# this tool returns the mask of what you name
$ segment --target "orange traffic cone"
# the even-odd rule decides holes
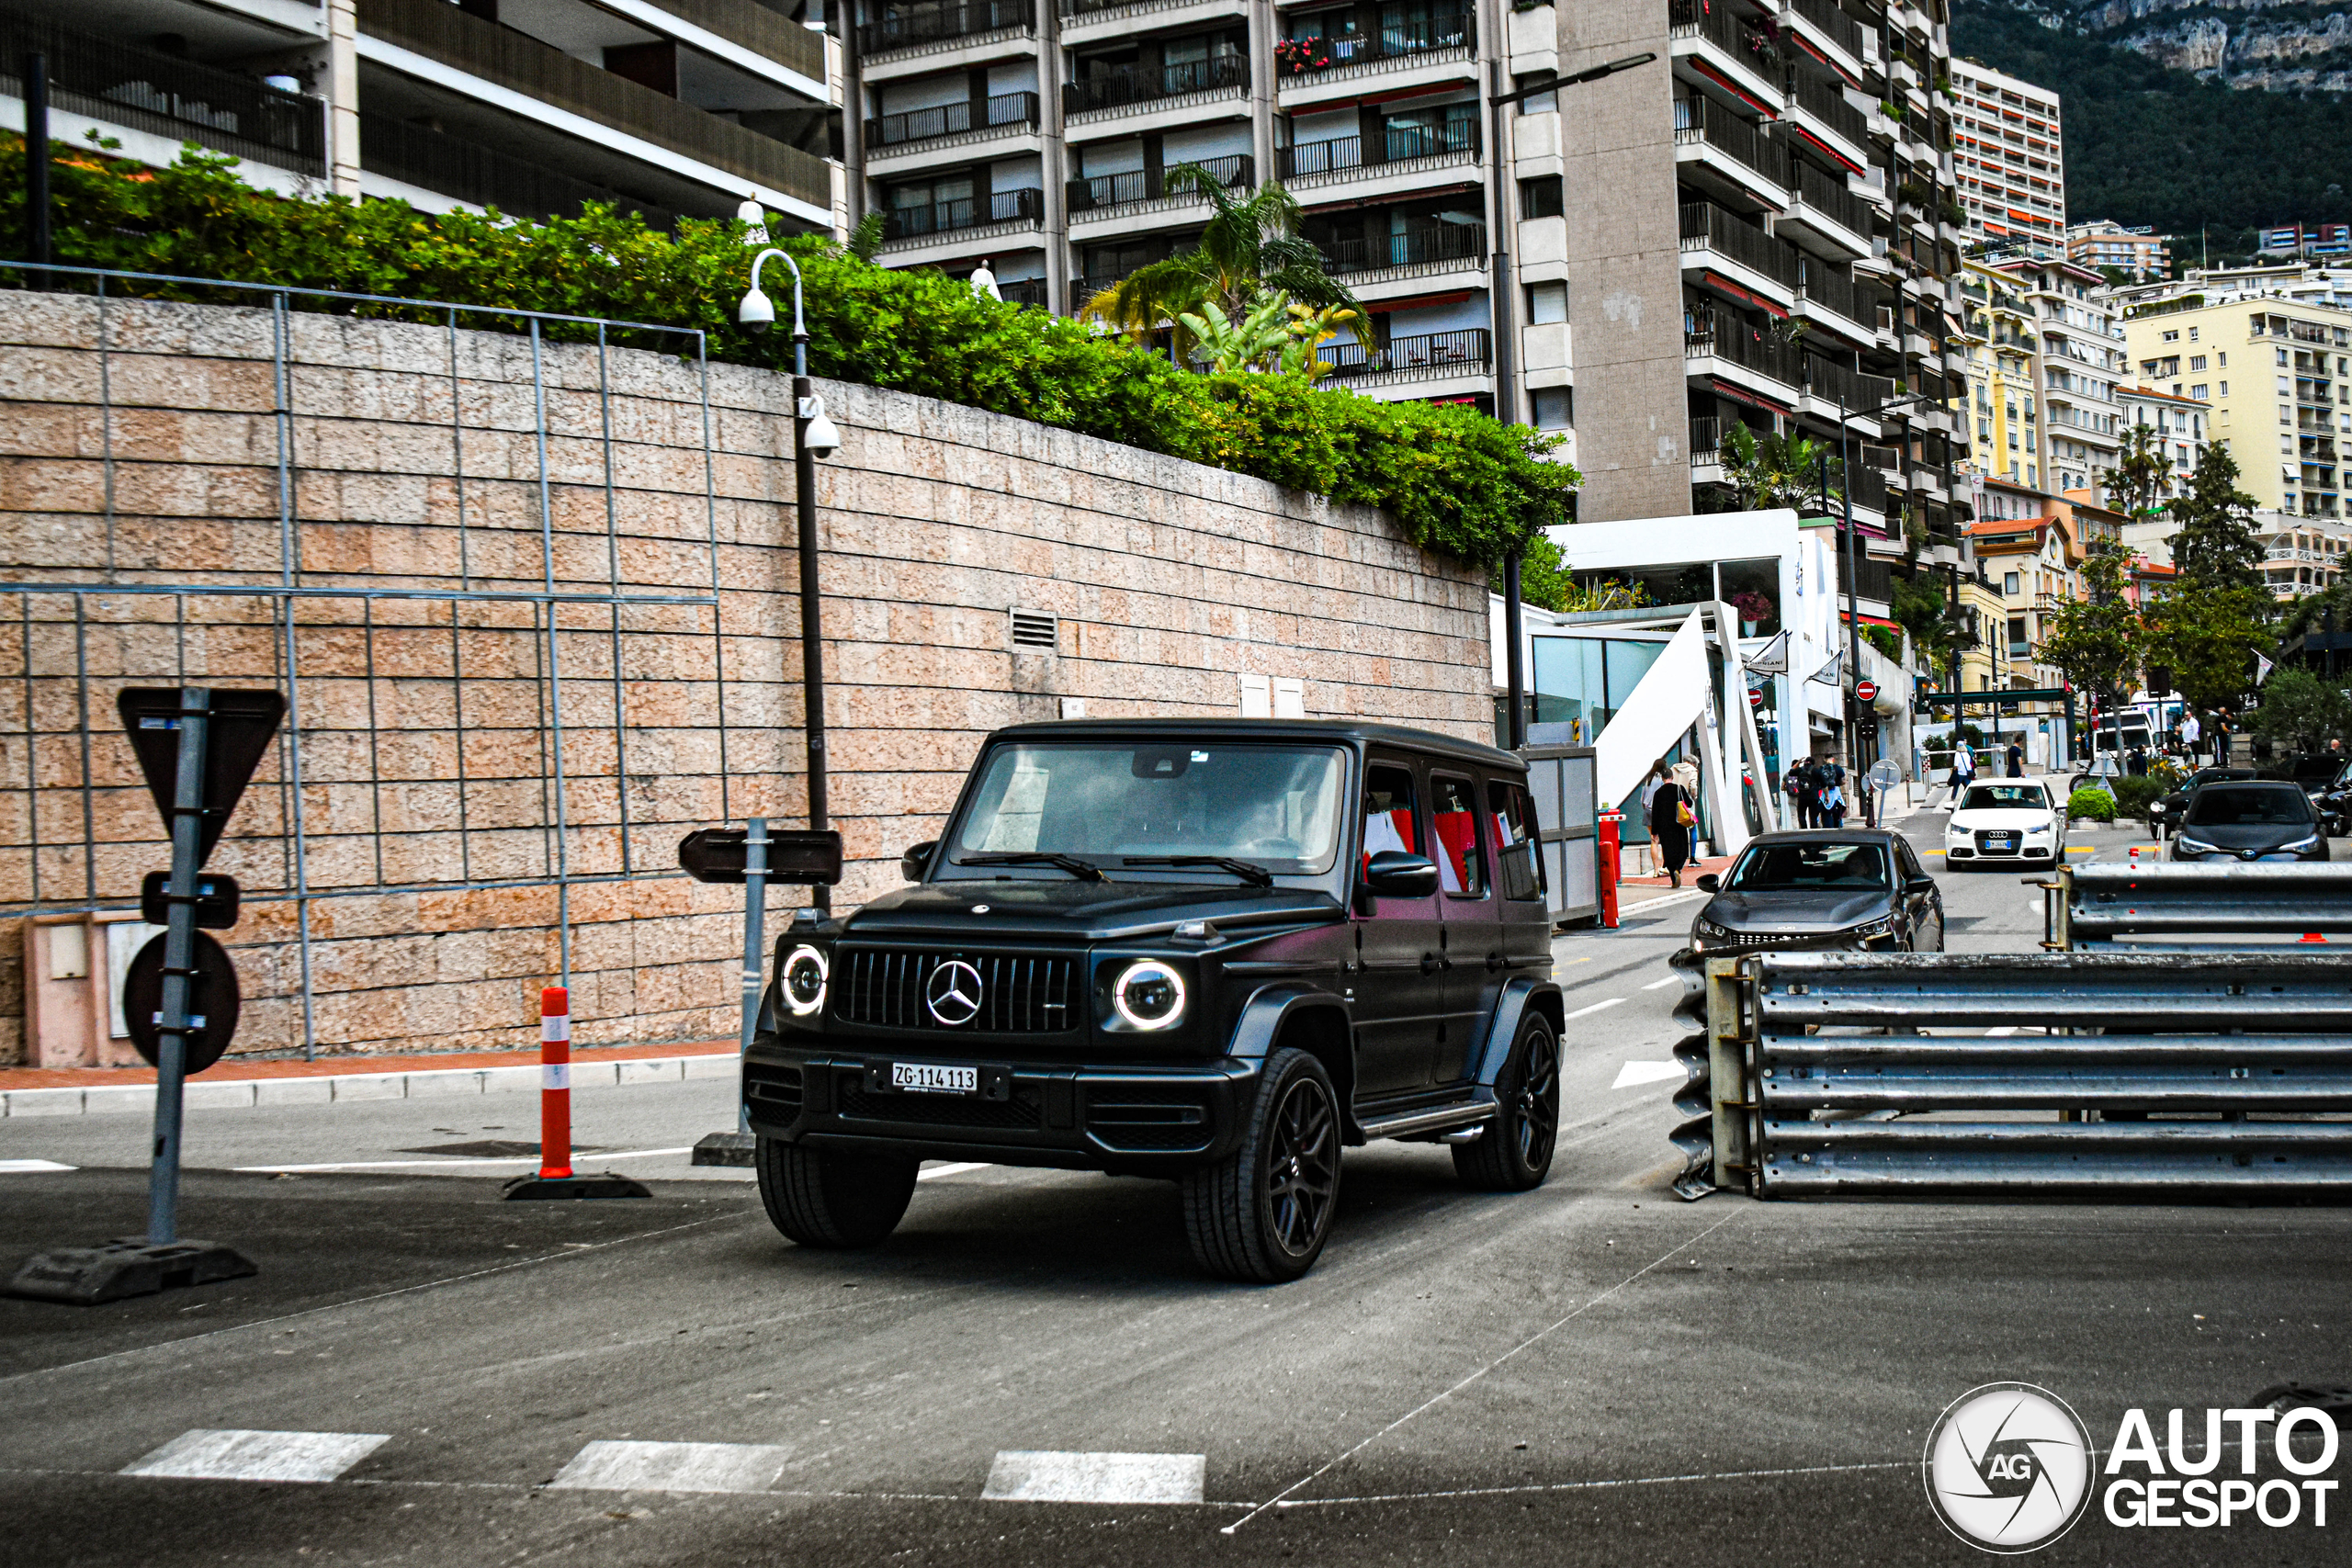
[[[2300,940],[2299,944],[2327,944],[2327,940],[2322,932],[2306,932]]]

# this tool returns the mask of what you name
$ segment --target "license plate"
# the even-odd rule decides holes
[[[2013,835],[2003,833],[1986,835],[1985,843],[1987,848],[2000,848],[2004,849],[2013,847],[2015,840]]]
[[[909,1092],[951,1094],[978,1094],[979,1086],[977,1067],[903,1063],[892,1063],[890,1082],[894,1089]]]

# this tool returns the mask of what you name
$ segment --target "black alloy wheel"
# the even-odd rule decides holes
[[[920,1167],[920,1160],[819,1149],[762,1136],[756,1140],[754,1161],[760,1195],[772,1223],[779,1232],[801,1246],[831,1249],[855,1249],[877,1245],[894,1230],[910,1202]]]
[[[1284,1047],[1270,1055],[1237,1147],[1226,1159],[1185,1173],[1182,1189],[1188,1242],[1203,1268],[1227,1280],[1273,1284],[1297,1278],[1312,1267],[1327,1242],[1337,1200],[1341,1161],[1341,1135],[1335,1091],[1320,1061],[1302,1051]]]
[[[1520,1191],[1531,1190],[1544,1181],[1554,1156],[1559,1117],[1559,1054],[1551,1024],[1543,1015],[1531,1011],[1521,1021],[1517,1040],[1497,1087],[1498,1114],[1476,1141],[1452,1145],[1457,1176],[1467,1185],[1482,1190]]]

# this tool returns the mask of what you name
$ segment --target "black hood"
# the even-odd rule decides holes
[[[2316,823],[2288,824],[2199,825],[2193,822],[2181,823],[2179,831],[2188,838],[2210,843],[2225,850],[2275,851],[2312,837],[2322,830]]]
[[[1747,932],[1818,931],[1839,930],[1888,915],[1891,908],[1891,895],[1883,889],[1826,889],[1815,891],[1726,892],[1716,895],[1701,912],[1701,918],[1730,931]]]
[[[911,886],[882,896],[842,921],[844,934],[855,938],[936,935],[972,942],[1003,937],[1070,943],[1129,940],[1169,931],[1179,921],[1206,919],[1227,931],[1264,924],[1294,924],[1340,920],[1346,912],[1338,899],[1320,888],[1222,886],[1205,883],[1047,882],[1024,879],[1017,881],[958,880]],[[974,915],[977,905],[987,905],[988,914]]]

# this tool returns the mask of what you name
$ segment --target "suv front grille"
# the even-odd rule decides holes
[[[1080,1026],[1078,961],[1074,956],[1052,954],[972,954],[906,949],[853,949],[836,952],[831,977],[835,1015],[844,1022],[892,1028],[961,1032],[1038,1034],[1065,1032]],[[954,958],[971,965],[980,977],[979,1011],[970,1022],[953,1026],[941,1023],[926,1007],[926,987],[936,966]]]
[[[2013,855],[2022,853],[2023,835],[2021,830],[2003,830],[1999,835],[2005,841],[1996,844],[1988,842],[1996,834],[1991,830],[1978,829],[1973,836],[1978,854]]]

